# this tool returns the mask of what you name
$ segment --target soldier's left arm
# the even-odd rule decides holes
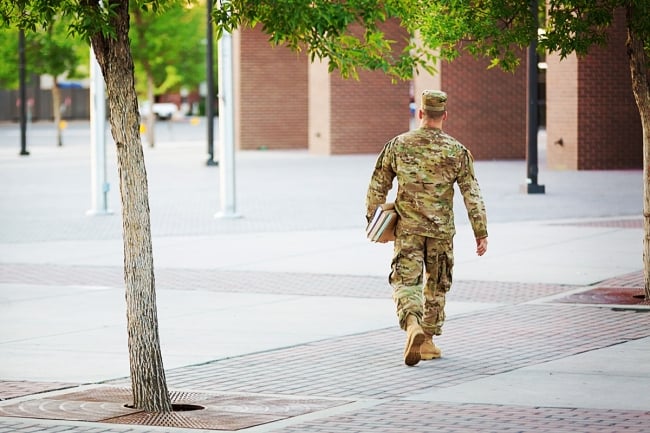
[[[479,185],[474,172],[473,158],[469,150],[465,150],[464,154],[461,158],[461,166],[457,181],[460,190],[463,196],[464,202],[473,231],[476,239],[486,238],[488,236],[487,227],[487,218],[485,206]]]

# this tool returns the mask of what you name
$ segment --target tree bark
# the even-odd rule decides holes
[[[116,14],[110,19],[117,35],[113,38],[100,33],[92,35],[91,42],[106,83],[111,131],[116,144],[122,209],[124,252],[124,271],[126,291],[128,342],[134,407],[149,412],[170,412],[172,407],[166,383],[159,341],[148,194],[147,178],[139,129],[140,120],[137,97],[134,84],[134,70],[128,35],[129,31],[129,9],[128,0],[103,1],[105,6],[110,3]]]
[[[644,285],[645,299],[650,301],[650,87],[648,81],[648,70],[647,63],[648,59],[645,52],[643,41],[635,31],[633,20],[634,14],[632,5],[628,5],[626,11],[628,31],[628,35],[626,43],[630,66],[633,92],[640,114],[643,132],[643,174],[644,196],[643,208],[644,224],[643,256],[644,274]]]

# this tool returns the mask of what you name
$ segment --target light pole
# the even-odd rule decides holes
[[[27,115],[26,86],[26,72],[25,49],[25,39],[24,30],[20,28],[19,33],[19,81],[20,88],[19,92],[20,106],[19,104],[20,118],[21,144],[21,149],[19,154],[24,156],[29,155],[29,153],[26,148],[26,137]]]
[[[527,113],[527,150],[526,154],[527,166],[527,183],[522,187],[523,192],[530,194],[541,194],[545,193],[545,186],[538,184],[538,130],[539,126],[538,113],[538,71],[537,48],[537,23],[535,27],[536,32],[528,48],[527,57],[527,102],[528,106]],[[536,24],[538,21],[538,0],[530,0],[530,11]]]
[[[207,3],[206,48],[206,98],[205,102],[207,131],[207,148],[209,156],[206,165],[211,166],[215,166],[219,164],[214,159],[214,93],[213,48],[213,29],[212,12],[213,0],[208,0]]]
[[[91,149],[91,208],[85,213],[90,216],[105,215],[110,215],[113,213],[108,207],[108,194],[110,189],[110,185],[107,180],[106,153],[106,98],[104,78],[99,64],[97,61],[94,51],[91,46],[90,59],[91,64],[90,71],[90,121],[91,137],[90,141]]]
[[[236,206],[234,142],[234,86],[233,77],[234,69],[232,35],[228,31],[223,31],[219,40],[218,61],[219,93],[219,122],[220,144],[220,160],[221,164],[220,181],[221,211],[216,214],[216,218],[239,218],[240,216],[236,211]]]

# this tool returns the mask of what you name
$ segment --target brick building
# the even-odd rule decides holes
[[[233,34],[235,90],[235,140],[239,149],[308,149],[312,152],[323,154],[375,153],[389,138],[409,128],[409,82],[394,83],[381,72],[360,72],[358,81],[353,79],[343,80],[338,73],[328,73],[328,65],[324,62],[309,62],[306,55],[294,53],[283,47],[270,47],[267,36],[257,29],[246,29]],[[391,22],[386,25],[387,32],[397,39],[404,39],[405,33],[397,24]]]
[[[410,116],[408,105],[411,94],[419,95],[424,88],[441,88],[449,93],[449,118],[444,128],[469,148],[477,160],[504,159],[524,159],[526,154],[526,61],[524,55],[521,67],[514,74],[487,68],[487,62],[464,55],[450,63],[442,63],[436,76],[420,74],[411,82],[392,83],[382,72],[361,72],[359,80],[343,80],[337,72],[328,73],[326,63],[309,62],[306,55],[294,53],[283,47],[270,47],[267,36],[257,29],[245,29],[234,34],[235,100],[235,140],[238,149],[307,149],[311,152],[324,154],[377,153],[388,139],[409,128]],[[642,138],[640,121],[631,91],[629,68],[624,48],[625,36],[624,16],[618,13],[608,47],[595,49],[585,58],[571,57],[560,62],[557,56],[549,56],[546,83],[547,164],[552,169],[607,169],[638,168],[642,167]],[[406,35],[396,23],[388,23],[384,30],[388,38],[402,41]]]
[[[375,153],[393,136],[408,129],[410,122],[409,104],[411,83],[405,82],[394,83],[381,72],[360,71],[358,80],[341,78],[338,73],[329,73],[325,62],[310,63],[305,55],[296,54],[285,48],[269,46],[268,37],[256,29],[247,29],[236,33],[234,38],[235,70],[236,143],[239,149],[308,149],[313,153],[330,154]],[[513,74],[494,69],[487,71],[485,62],[463,57],[457,61],[443,64],[437,77],[421,75],[414,82],[415,94],[420,94],[422,89],[430,86],[443,88],[450,93],[450,118],[445,129],[471,148],[477,159],[516,159],[525,157],[525,73],[521,70]],[[403,40],[406,36],[397,23],[389,23],[385,31],[392,39]],[[499,119],[498,127],[493,121]]]

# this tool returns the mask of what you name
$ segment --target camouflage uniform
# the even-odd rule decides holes
[[[440,129],[424,127],[396,136],[387,143],[377,160],[367,193],[366,204],[366,215],[369,219],[378,205],[384,203],[396,176],[398,185],[395,207],[399,217],[396,229],[396,237],[389,281],[393,289],[393,295],[401,328],[406,329],[405,319],[410,314],[415,315],[426,333],[440,336],[445,316],[444,310],[446,293],[451,289],[453,264],[453,238],[455,231],[453,208],[454,183],[457,183],[462,194],[474,234],[477,239],[487,237],[487,224],[485,208],[474,172],[472,155],[463,145]],[[436,91],[424,91],[422,110],[445,111],[446,94]]]

